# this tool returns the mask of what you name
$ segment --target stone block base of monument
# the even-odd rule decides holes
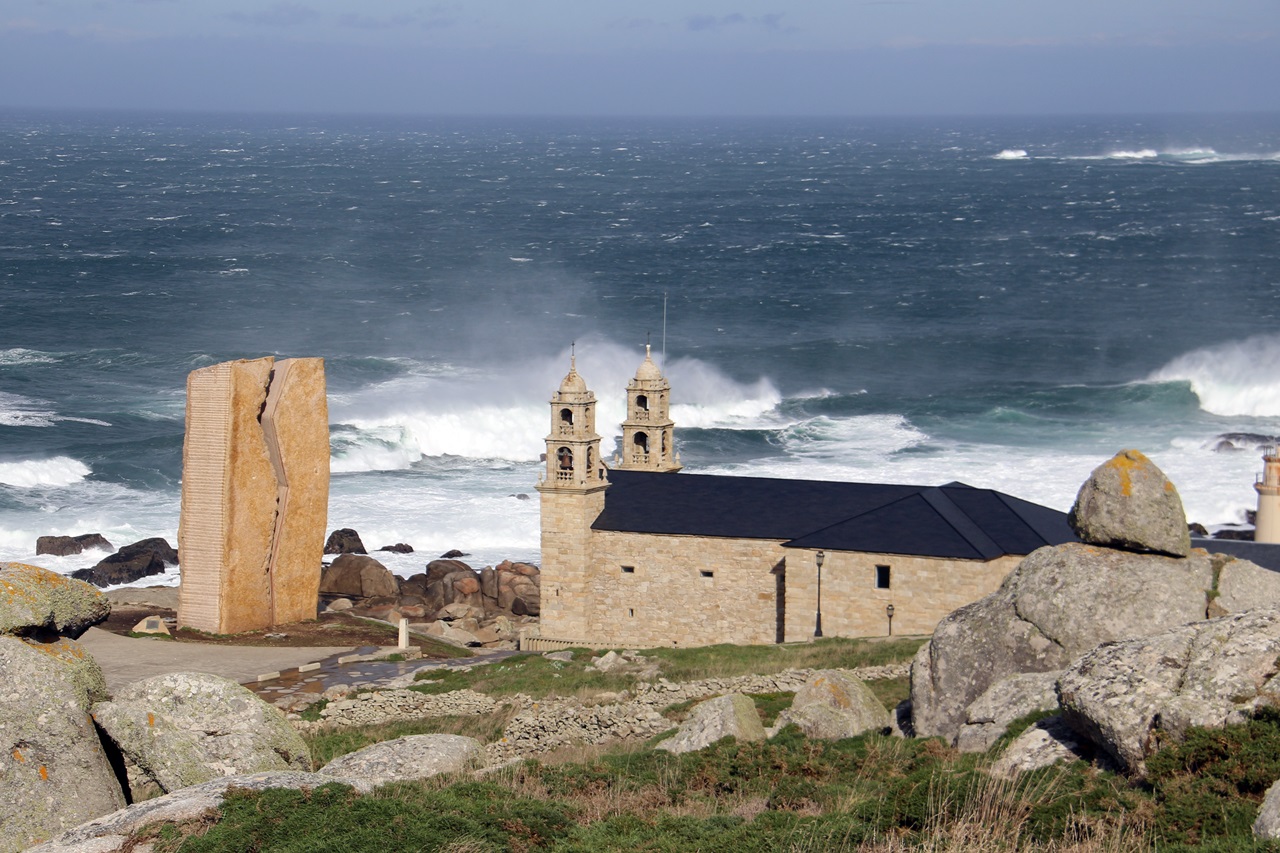
[[[181,574],[177,624],[214,633],[238,633],[315,617],[326,524],[329,480],[329,434],[323,358],[277,360],[271,357],[222,363],[191,372],[188,378],[179,546]]]

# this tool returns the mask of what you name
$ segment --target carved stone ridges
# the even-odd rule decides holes
[[[322,359],[276,360],[265,358],[224,363],[194,371],[189,376],[179,548],[182,574],[178,614],[178,624],[216,633],[235,633],[314,617],[327,514],[329,463],[327,410]]]

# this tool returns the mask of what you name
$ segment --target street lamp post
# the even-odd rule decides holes
[[[823,637],[822,627],[821,606],[821,572],[825,556],[824,551],[818,550],[815,557],[817,568],[817,602],[816,621],[814,635],[815,639]]]
[[[886,606],[886,613],[888,620],[888,635],[892,637],[892,621],[895,610],[894,605],[891,603]]]

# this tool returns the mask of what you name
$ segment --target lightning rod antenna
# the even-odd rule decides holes
[[[665,371],[666,351],[666,339],[667,317],[667,293],[664,291],[663,312],[662,350],[662,367]]]

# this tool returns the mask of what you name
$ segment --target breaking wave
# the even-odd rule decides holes
[[[91,469],[83,463],[73,458],[60,456],[44,460],[27,460],[15,462],[0,462],[0,484],[21,488],[54,487],[66,487],[82,481],[91,473]]]
[[[1181,381],[1189,383],[1203,410],[1220,416],[1280,417],[1280,336],[1263,335],[1193,351],[1176,358],[1149,376],[1148,381],[1165,382]]]

